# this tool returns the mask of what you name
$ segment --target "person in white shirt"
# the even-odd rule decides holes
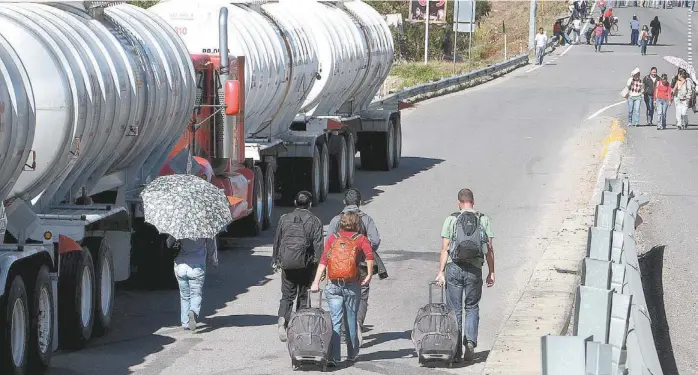
[[[545,49],[548,42],[548,38],[545,33],[543,28],[539,28],[539,33],[535,37],[536,59],[536,65],[541,65],[543,61],[543,57],[545,53]]]
[[[581,21],[579,18],[575,18],[572,23],[573,25],[574,37],[574,41],[573,39],[574,44],[578,44],[579,42],[580,37]]]

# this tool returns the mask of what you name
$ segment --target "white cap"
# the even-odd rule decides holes
[[[631,73],[631,75],[639,74],[640,72],[640,70],[637,66]]]

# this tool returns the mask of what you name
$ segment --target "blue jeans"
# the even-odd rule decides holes
[[[657,126],[658,130],[661,126],[662,129],[666,128],[666,116],[669,105],[668,100],[664,99],[657,99],[657,107],[656,109],[658,113],[658,119]]]
[[[601,51],[601,47],[603,40],[603,36],[596,36],[595,39],[595,50],[600,51]]]
[[[654,97],[648,94],[644,94],[644,100],[646,107],[646,111],[647,121],[648,123],[652,123],[653,118],[655,109],[654,106]]]
[[[632,29],[631,32],[631,44],[633,45],[637,45],[638,43],[639,33],[639,29]]]
[[[627,98],[628,108],[628,126],[638,126],[639,122],[640,112],[639,114],[642,97],[640,96],[631,96]]]
[[[646,54],[647,50],[648,40],[641,40],[640,43],[641,48],[641,52],[642,54]]]
[[[188,322],[188,315],[190,311],[195,313],[198,319],[202,301],[203,287],[205,277],[205,264],[175,264],[174,270],[177,281],[179,285],[180,295],[181,313],[180,315],[182,327],[186,327]]]
[[[335,362],[339,362],[341,358],[340,334],[344,318],[346,314],[347,331],[349,336],[346,341],[347,346],[348,358],[355,358],[359,353],[359,345],[357,333],[357,315],[359,307],[360,291],[360,285],[358,281],[348,282],[344,284],[328,282],[325,288],[325,295],[332,320],[333,330],[331,341],[331,357]]]
[[[477,341],[479,321],[479,304],[482,294],[483,281],[481,268],[467,264],[460,264],[448,263],[445,270],[446,290],[446,302],[450,308],[455,310],[459,328],[461,329],[461,335],[459,335],[459,342],[456,356],[461,354],[463,342],[470,341],[477,347]],[[463,308],[465,308],[465,319],[463,319]]]

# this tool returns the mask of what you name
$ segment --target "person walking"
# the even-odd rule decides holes
[[[307,191],[300,191],[296,196],[294,202],[295,210],[280,217],[273,245],[272,266],[275,272],[282,269],[281,280],[281,298],[279,304],[277,329],[279,338],[283,343],[287,340],[287,328],[295,301],[297,310],[307,303],[309,289],[323,249],[323,226],[321,220],[310,211],[312,204],[312,194]]]
[[[361,223],[361,219],[358,213],[349,211],[342,214],[339,223],[339,232],[331,235],[327,241],[311,287],[311,291],[318,291],[320,281],[326,270],[328,281],[325,288],[325,295],[328,305],[333,327],[333,332],[330,345],[331,357],[329,365],[333,366],[340,361],[341,354],[340,339],[340,331],[345,315],[349,337],[346,341],[347,347],[347,361],[355,362],[359,353],[359,345],[357,329],[357,317],[359,302],[360,286],[369,285],[372,278],[374,260],[371,245],[367,237],[359,233]],[[367,262],[367,273],[365,277],[360,276],[358,264],[363,258]]]
[[[640,27],[640,23],[636,15],[633,15],[632,19],[630,23],[631,33],[631,39],[630,44],[633,45],[638,45],[638,40]]]
[[[603,42],[604,44],[608,44],[608,37],[610,33],[612,19],[610,18],[604,18],[602,19],[603,29]]]
[[[437,285],[446,285],[446,302],[450,308],[455,309],[459,330],[458,344],[455,360],[459,361],[462,354],[464,360],[471,361],[474,356],[474,350],[477,346],[479,319],[479,303],[481,298],[483,281],[482,274],[482,267],[486,258],[489,272],[486,281],[488,287],[494,286],[495,280],[494,254],[493,241],[494,237],[490,218],[474,209],[474,195],[470,189],[462,189],[458,192],[457,201],[459,211],[450,215],[444,222],[441,230],[442,244],[439,269],[436,279]],[[463,331],[463,308],[465,308],[465,327]]]
[[[545,49],[548,42],[548,38],[543,28],[541,27],[535,37],[536,53],[536,65],[541,65],[543,62],[543,58],[545,54]]]
[[[653,20],[650,23],[650,29],[651,33],[650,44],[655,45],[657,44],[658,37],[661,32],[661,24],[659,20],[658,21],[658,16],[655,16]]]
[[[180,295],[180,316],[181,324],[184,329],[194,331],[200,316],[200,312],[203,295],[203,287],[205,279],[206,269],[207,263],[217,268],[218,264],[217,244],[215,239],[187,239],[177,240],[169,235],[166,241],[168,247],[175,249],[178,253],[174,261],[174,273],[179,287]]]
[[[599,21],[596,25],[594,30],[595,38],[595,51],[597,52],[601,52],[601,46],[603,42],[604,32],[605,34],[605,29],[604,27],[601,19],[599,19]]]
[[[631,76],[626,83],[627,95],[626,95],[628,106],[628,126],[639,126],[639,114],[641,102],[644,95],[644,86],[642,81],[640,78],[640,71],[637,67],[631,72]]]
[[[645,76],[643,80],[644,95],[644,99],[646,110],[647,125],[653,125],[653,117],[655,109],[654,89],[656,85],[658,80],[656,67],[652,67],[649,75]]]
[[[574,36],[573,40],[574,44],[579,44],[580,40],[581,22],[582,21],[578,18],[577,18],[573,20],[572,24],[573,28]]]
[[[666,114],[669,106],[672,102],[672,91],[670,83],[669,85],[667,74],[661,74],[661,80],[657,81],[654,91],[654,96],[656,103],[656,110],[658,114],[657,130],[666,129]]]
[[[341,218],[344,213],[351,212],[357,213],[360,218],[359,233],[366,236],[371,246],[374,258],[374,261],[377,256],[377,251],[381,241],[380,236],[374,221],[370,216],[360,210],[361,200],[361,196],[359,190],[355,188],[349,188],[345,193],[344,201],[345,207],[342,212],[334,217],[330,222],[327,228],[328,238],[333,234],[338,232]],[[361,295],[357,317],[359,346],[363,341],[364,322],[367,314],[370,285],[366,284],[361,286]],[[366,263],[362,261],[359,267],[360,277],[364,279],[368,272]],[[343,332],[347,332],[344,328]]]
[[[686,129],[688,122],[687,110],[689,109],[692,93],[691,82],[688,77],[688,73],[684,70],[681,70],[674,88],[673,95],[675,99],[676,119],[676,125],[678,130]]]
[[[639,37],[639,41],[641,49],[641,54],[646,56],[647,52],[647,47],[650,38],[648,26],[644,25],[641,32]]]

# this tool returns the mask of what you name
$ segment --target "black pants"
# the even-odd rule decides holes
[[[654,45],[658,44],[657,43],[658,38],[658,34],[653,33],[651,37],[650,36],[649,44]]]
[[[313,265],[307,268],[295,270],[286,270],[282,271],[282,278],[281,289],[282,295],[278,312],[278,316],[284,318],[287,325],[293,309],[294,302],[296,302],[296,310],[308,304],[308,292],[314,278],[317,265]]]

